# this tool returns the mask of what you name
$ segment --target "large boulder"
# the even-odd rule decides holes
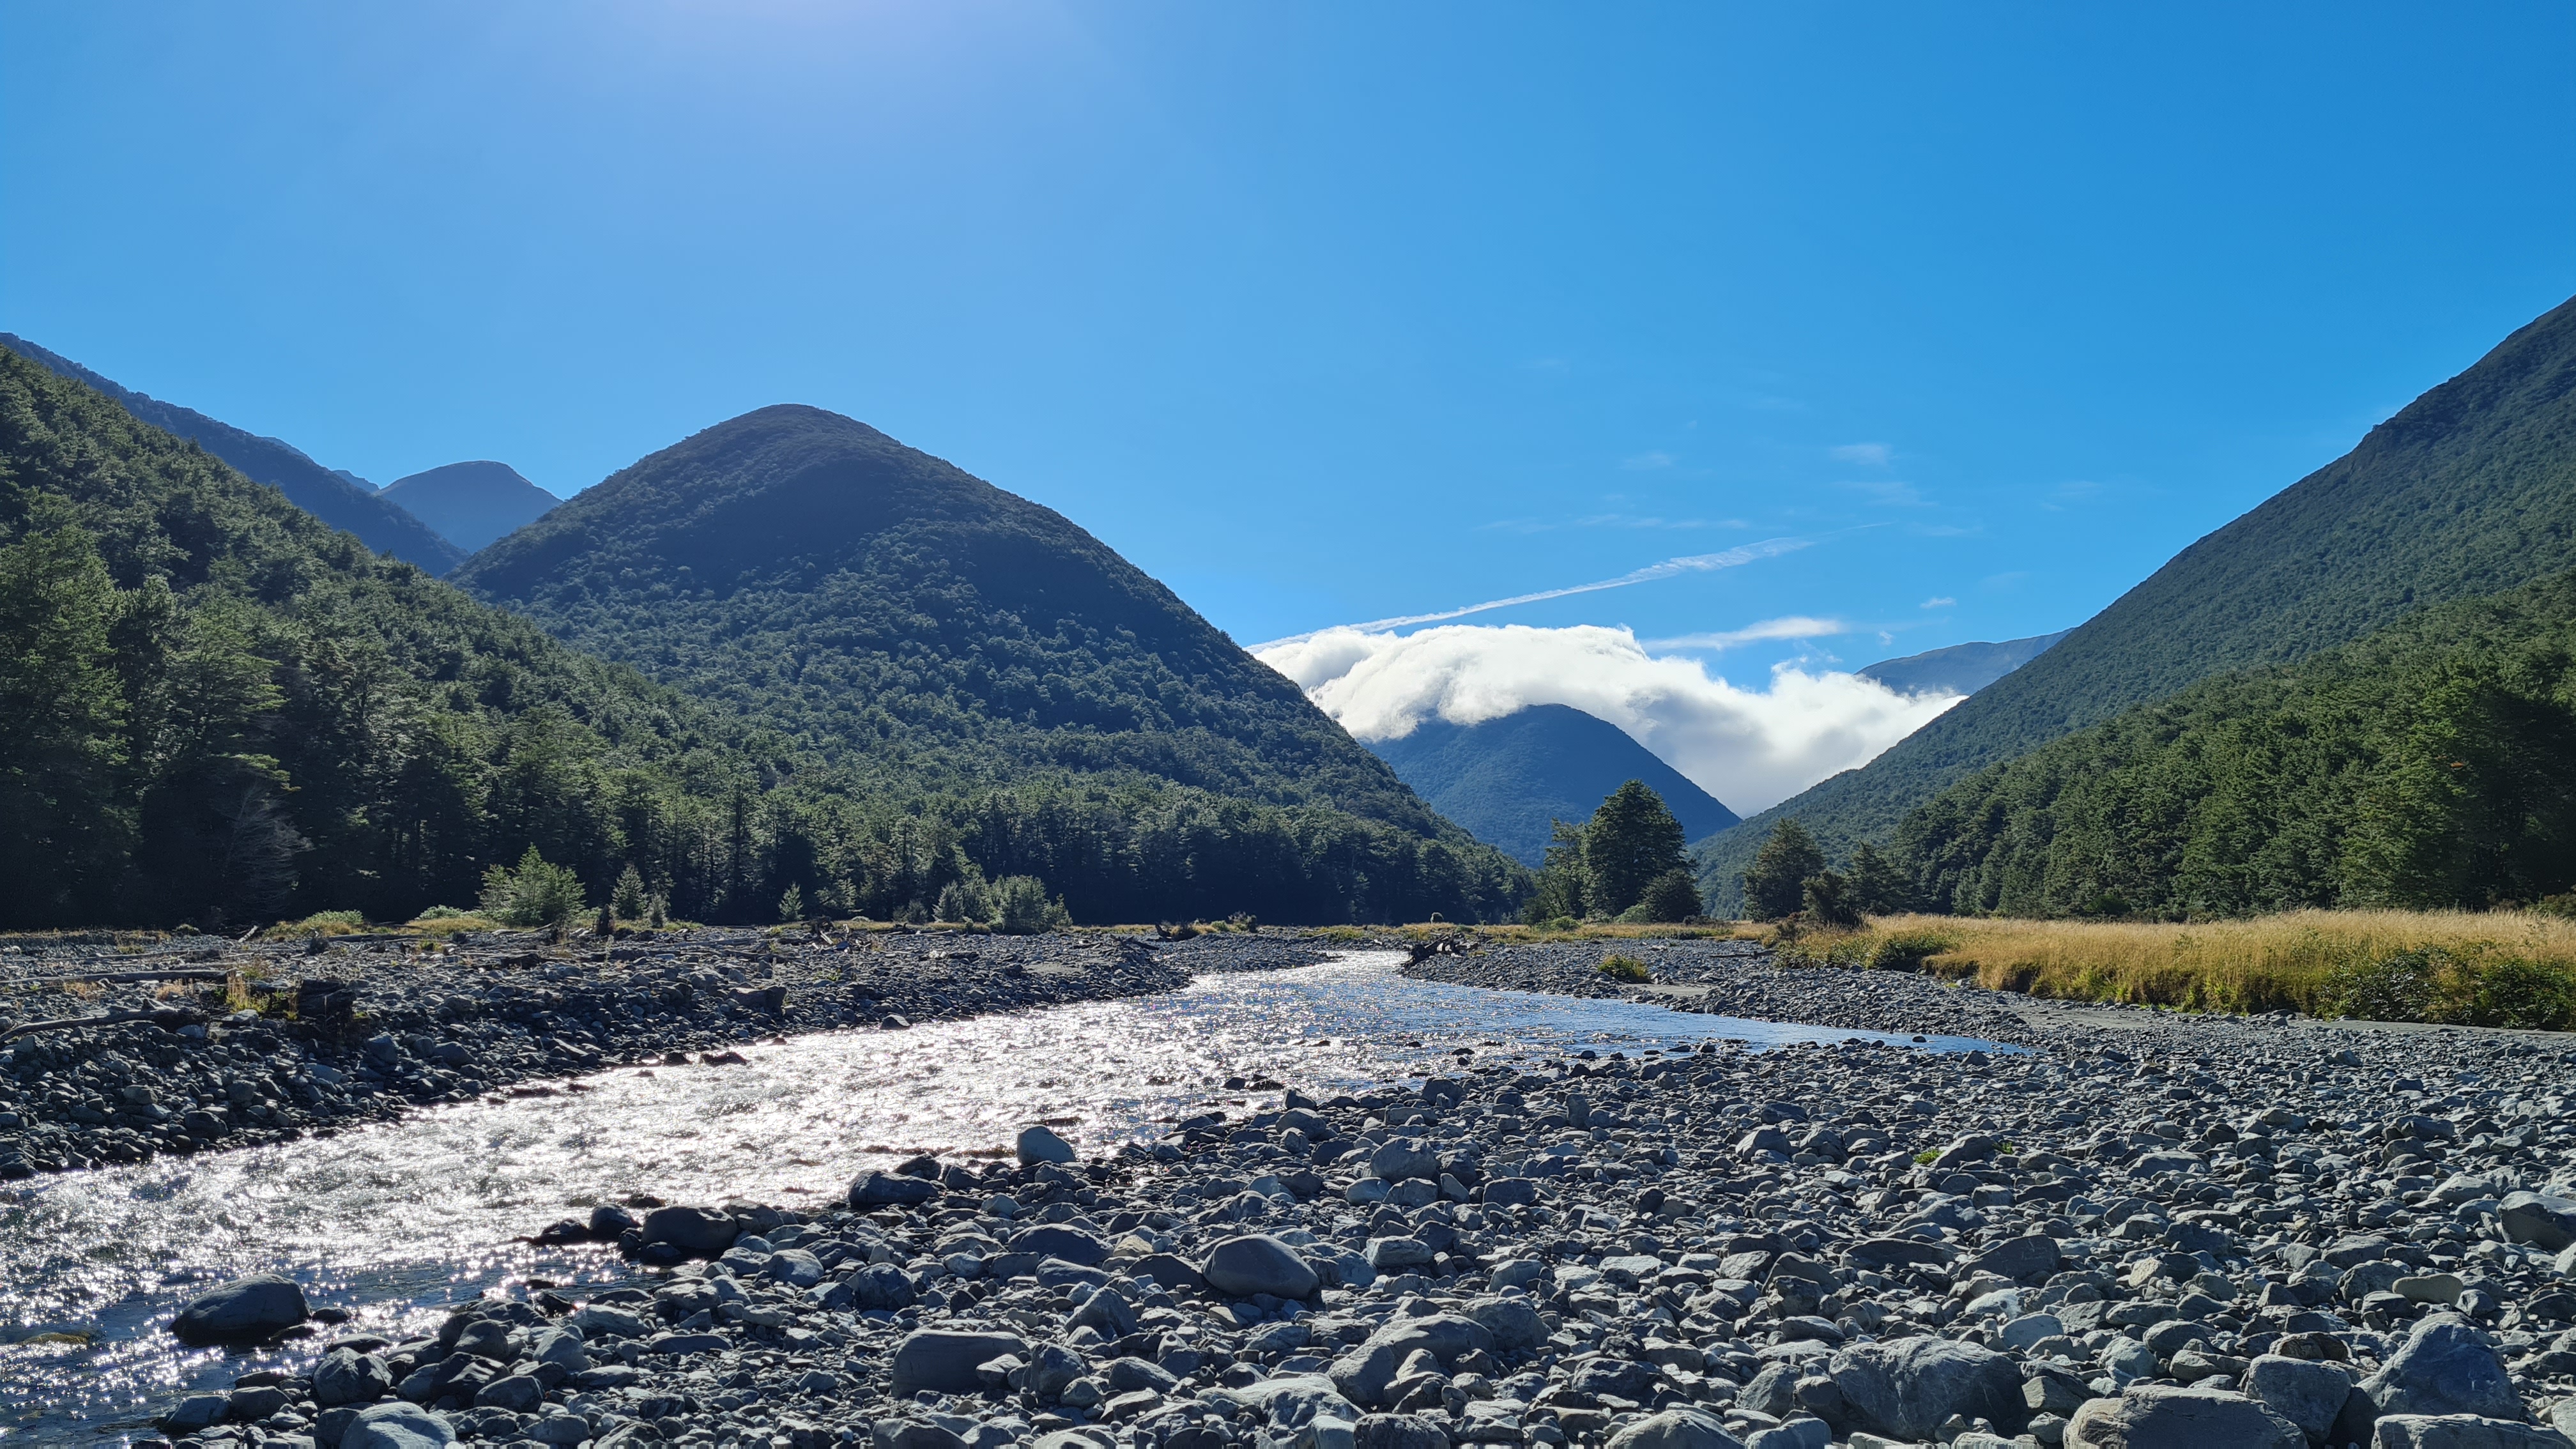
[[[2001,1243],[1980,1253],[1962,1265],[1963,1274],[1991,1273],[2018,1281],[2037,1282],[2058,1270],[2062,1255],[2057,1240],[2042,1234],[2031,1234]]]
[[[312,1373],[312,1394],[317,1405],[327,1408],[347,1404],[371,1404],[390,1395],[394,1381],[387,1362],[377,1355],[341,1346],[323,1355]]]
[[[1048,1224],[1031,1228],[1015,1236],[1009,1245],[1012,1251],[1055,1258],[1084,1267],[1095,1267],[1109,1257],[1109,1247],[1096,1236],[1068,1226]]]
[[[2512,1421],[2468,1415],[2442,1416],[2399,1415],[2380,1419],[2376,1425],[2372,1449],[2567,1449],[2570,1440],[2553,1430]]]
[[[863,1210],[886,1206],[912,1206],[926,1202],[939,1194],[940,1188],[935,1181],[877,1170],[860,1173],[853,1181],[847,1195],[848,1204],[852,1209]]]
[[[1492,1333],[1497,1351],[1510,1352],[1533,1348],[1549,1339],[1550,1331],[1535,1305],[1524,1296],[1501,1296],[1475,1299],[1465,1306],[1466,1315]]]
[[[172,1323],[172,1331],[185,1342],[200,1344],[259,1338],[304,1323],[311,1314],[301,1289],[293,1280],[277,1274],[258,1274],[228,1282],[198,1295],[185,1303]]]
[[[2512,1193],[2503,1198],[2499,1214],[2503,1231],[2509,1241],[2534,1245],[2553,1252],[2576,1245],[2576,1200],[2525,1191]]]
[[[1057,1134],[1042,1124],[1021,1130],[1017,1137],[1015,1146],[1017,1161],[1025,1167],[1040,1163],[1069,1164],[1076,1160],[1075,1149]]]
[[[366,1408],[343,1432],[339,1449],[441,1449],[456,1442],[454,1431],[446,1416],[412,1404],[398,1401]]]
[[[2295,1424],[2260,1403],[2236,1393],[2159,1385],[2133,1385],[2119,1399],[2094,1399],[2081,1406],[2066,1426],[2063,1439],[2066,1449],[2207,1449],[2222,1445],[2232,1449],[2307,1449],[2308,1438]]]
[[[1607,1449],[1744,1449],[1743,1443],[1730,1433],[1716,1417],[1697,1409],[1673,1408],[1633,1421],[1609,1439]]]
[[[1377,1148],[1369,1159],[1371,1175],[1380,1180],[1394,1182],[1410,1179],[1436,1180],[1441,1169],[1437,1155],[1418,1139],[1397,1138]]]
[[[2454,1313],[2434,1313],[2419,1321],[2395,1354],[2360,1386],[2381,1415],[2476,1415],[2520,1421],[2528,1414],[2499,1355],[2486,1334],[2467,1319]]]
[[[1199,1272],[1208,1285],[1232,1298],[1248,1298],[1258,1293],[1289,1300],[1305,1300],[1321,1286],[1317,1273],[1287,1244],[1267,1235],[1243,1235],[1220,1242],[1211,1250]]]
[[[1447,1369],[1459,1355],[1475,1350],[1490,1351],[1495,1343],[1491,1333],[1472,1319],[1445,1313],[1422,1318],[1394,1320],[1336,1358],[1325,1372],[1339,1393],[1358,1405],[1375,1407],[1383,1402],[1387,1387],[1410,1354],[1425,1349]]]
[[[2253,1360],[2244,1377],[2245,1393],[2296,1425],[2314,1441],[2322,1442],[2354,1390],[2352,1382],[2345,1372],[2326,1363],[2268,1353]]]
[[[975,1393],[984,1388],[976,1372],[978,1365],[1007,1354],[1025,1359],[1031,1354],[1028,1342],[1017,1334],[994,1331],[937,1330],[925,1329],[909,1333],[895,1349],[891,1364],[891,1387],[896,1398],[907,1397],[925,1389],[943,1393]]]
[[[644,1243],[665,1243],[693,1256],[711,1258],[720,1256],[731,1247],[739,1233],[739,1225],[730,1215],[711,1208],[672,1206],[655,1209],[646,1215],[642,1230]]]
[[[2009,1357],[1974,1345],[1936,1337],[1922,1336],[1846,1347],[1832,1354],[1825,1371],[1842,1395],[1855,1427],[1902,1440],[1930,1440],[1951,1415],[1988,1419],[2008,1432],[2018,1432],[2030,1415],[2023,1399],[2021,1376]]]

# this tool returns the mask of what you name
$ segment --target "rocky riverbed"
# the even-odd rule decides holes
[[[124,945],[17,937],[0,954],[0,1179],[282,1140],[496,1092],[536,1093],[598,1068],[689,1055],[721,1063],[729,1049],[755,1038],[851,1026],[886,1026],[1170,990],[1199,972],[1305,964],[1324,958],[1314,947],[1276,935],[1216,935],[1176,944],[1103,934],[1009,937],[927,932],[825,934],[705,930],[555,941],[539,933],[487,933],[427,951],[417,939],[394,937],[234,946],[163,939]]]
[[[315,1336],[311,1364],[173,1404],[165,1430],[188,1443],[367,1449],[442,1443],[763,1445],[1427,1446],[1500,1442],[1879,1449],[1888,1444],[2148,1446],[2563,1446],[2576,1421],[2576,1058],[2568,1039],[2111,1012],[2073,1021],[1898,975],[1807,976],[1809,1011],[1767,965],[1710,947],[1656,970],[1687,1006],[1905,1029],[1970,1030],[2029,1050],[1948,1054],[1859,1041],[1777,1050],[1589,1051],[1541,1062],[1483,1064],[1354,1093],[1280,1091],[1087,1162],[1034,1126],[1014,1162],[920,1160],[850,1181],[829,1210],[747,1204],[605,1207],[547,1233],[591,1237],[638,1265],[625,1285],[565,1295],[537,1287],[464,1301],[412,1338]],[[218,1288],[188,1310],[192,1333],[313,1332],[291,1283]]]

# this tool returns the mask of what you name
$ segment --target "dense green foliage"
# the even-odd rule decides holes
[[[1907,817],[1898,846],[1926,900],[1938,909],[2018,915],[2194,917],[2348,905],[2480,907],[2541,899],[2576,888],[2576,570],[2491,598],[2442,605],[2299,664],[2220,676],[1968,778]]]
[[[547,863],[532,845],[514,870],[495,865],[488,868],[484,877],[479,908],[481,913],[505,924],[522,927],[552,926],[565,928],[587,909],[587,897],[578,875],[570,869]]]
[[[592,661],[325,526],[195,446],[139,422],[114,402],[14,355],[0,355],[0,796],[0,916],[10,925],[264,918],[291,909],[356,908],[381,917],[472,895],[483,868],[537,845],[551,858],[606,869],[621,849],[626,819],[666,818],[758,771],[705,710],[626,671]]]
[[[1681,826],[1653,789],[1633,778],[1612,791],[1582,826],[1556,821],[1541,871],[1520,913],[1524,922],[1541,925],[1562,918],[1619,918],[1646,904],[1645,921],[1674,921],[1701,914],[1698,892],[1690,877]],[[1681,877],[1681,892],[1673,890],[1675,876]]]
[[[1656,792],[1684,829],[1686,839],[1698,839],[1736,823],[1736,814],[1614,725],[1564,705],[1537,705],[1470,726],[1425,718],[1405,737],[1371,742],[1369,748],[1390,764],[1399,778],[1445,817],[1528,866],[1542,865],[1555,819],[1584,819],[1625,780],[1642,780]]]
[[[1826,867],[1825,855],[1797,819],[1787,817],[1775,823],[1755,858],[1740,879],[1745,916],[1757,920],[1774,920],[1802,910],[1806,882]]]
[[[1649,881],[1635,906],[1622,913],[1623,919],[1633,916],[1646,923],[1678,923],[1702,916],[1704,908],[1694,873],[1685,866],[1675,866]]]
[[[2360,637],[2425,605],[2498,593],[2576,564],[2576,301],[2523,327],[2468,370],[2417,399],[2346,454],[2188,548],[2058,644],[1909,736],[1863,769],[1842,773],[1704,843],[1697,852],[1704,880],[1731,901],[1737,878],[1776,819],[1796,817],[1838,858],[1863,839],[1887,841],[1905,815],[1963,777],[2218,673],[2288,663]]]
[[[394,500],[321,465],[295,447],[275,438],[255,435],[194,411],[127,389],[81,365],[11,334],[0,332],[0,349],[14,352],[64,378],[101,392],[146,424],[195,443],[249,478],[279,489],[294,504],[334,528],[350,532],[375,551],[441,574],[461,563],[467,554]]]
[[[0,873],[0,925],[235,923],[334,908],[403,920],[431,902],[474,899],[485,871],[539,852],[603,900],[631,866],[652,902],[687,920],[770,920],[791,887],[824,910],[922,916],[965,873],[1036,876],[1086,920],[1251,913],[1282,920],[1472,918],[1509,909],[1518,882],[1510,865],[1441,825],[1345,736],[1341,748],[1381,782],[1395,821],[1317,805],[1268,803],[1133,775],[1044,777],[951,792],[899,787],[862,760],[837,771],[727,712],[565,647],[527,623],[363,548],[191,444],[141,423],[113,402],[13,355],[0,355]],[[1263,768],[1282,773],[1304,757],[1293,744]]]
[[[771,407],[712,428],[635,464],[476,557],[455,580],[563,638],[781,730],[827,802],[812,861],[788,872],[840,907],[898,911],[957,880],[956,852],[993,875],[1034,874],[1084,919],[1138,919],[1242,911],[1289,921],[1495,917],[1517,902],[1523,873],[1437,815],[1276,672],[1260,664],[1165,589],[1069,521],[846,418],[808,407]]]

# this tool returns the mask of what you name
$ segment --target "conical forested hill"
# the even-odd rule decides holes
[[[600,888],[629,862],[704,903],[714,883],[754,867],[689,845],[721,834],[731,804],[776,767],[742,752],[740,723],[623,668],[588,658],[402,562],[378,556],[200,447],[139,420],[115,399],[0,350],[0,924],[18,926],[258,922],[320,908],[401,917],[432,903],[472,905],[482,869],[534,846]]]
[[[732,419],[632,465],[474,557],[454,580],[480,597],[536,620],[558,638],[774,727],[855,799],[903,802],[939,796],[980,801],[969,852],[990,872],[1026,871],[1065,891],[1077,914],[1121,917],[1219,908],[1309,920],[1491,914],[1505,910],[1517,877],[1510,863],[1438,816],[1286,680],[1245,652],[1159,584],[1067,519],[848,418],[807,406],[774,406]]]
[[[2431,603],[2495,594],[2576,565],[2576,301],[2569,301],[2517,331],[2469,369],[2421,396],[2344,455],[2188,548],[2060,642],[1917,731],[1864,768],[1838,775],[1710,840],[1698,849],[1704,881],[1720,905],[1736,899],[1743,870],[1777,819],[1797,817],[1838,857],[1862,839],[1885,842],[1903,816],[1964,776],[2221,672],[2289,663],[2362,636]]]

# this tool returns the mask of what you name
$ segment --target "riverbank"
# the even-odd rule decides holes
[[[0,960],[0,1089],[0,1179],[293,1139],[497,1092],[578,1091],[580,1074],[687,1055],[716,1063],[746,1041],[785,1034],[943,1019],[1169,991],[1203,970],[1263,969],[1324,959],[1321,949],[1281,935],[1220,934],[1172,944],[1094,933],[1021,937],[907,932],[820,936],[741,930],[703,930],[552,943],[540,933],[484,933],[436,943],[403,936],[234,945],[177,939],[116,946],[107,940],[16,938]]]
[[[1940,1053],[1859,1042],[1769,1051],[1596,1051],[1518,1065],[1464,1059],[1456,1072],[1318,1100],[1283,1091],[1088,1162],[1032,1132],[1017,1163],[926,1160],[860,1176],[831,1210],[739,1204],[596,1214],[593,1224],[639,1260],[680,1259],[629,1286],[568,1297],[537,1289],[471,1300],[415,1338],[323,1341],[313,1367],[174,1406],[192,1442],[359,1442],[353,1423],[403,1421],[489,1443],[923,1446],[1520,1443],[2058,1444],[2558,1443],[2540,1423],[2576,1423],[2576,1146],[2566,1041],[2469,1032],[2368,1036],[2317,1022],[2136,1012],[2121,1031],[2015,1018],[2025,1053]],[[1656,974],[1750,1003],[1767,966],[1732,958],[1659,962]],[[2483,1438],[2436,1440],[2425,1416],[2497,1420]],[[1902,993],[1946,988],[1874,971],[1843,975]]]

